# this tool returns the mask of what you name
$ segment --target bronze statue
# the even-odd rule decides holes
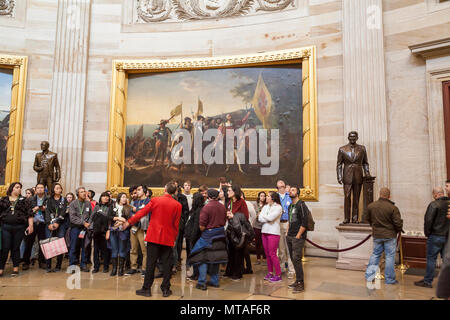
[[[337,178],[339,183],[344,185],[344,193],[345,197],[344,208],[345,218],[343,223],[347,225],[350,221],[351,212],[352,210],[352,223],[359,223],[359,202],[363,180],[363,170],[364,172],[364,177],[370,177],[368,160],[365,146],[356,144],[358,137],[358,133],[355,131],[351,131],[348,135],[349,144],[346,145],[339,148],[337,160]],[[353,202],[350,200],[353,192]]]
[[[41,142],[41,152],[36,154],[33,168],[38,174],[37,179],[37,183],[43,183],[47,188],[49,193],[52,193],[52,188],[54,183],[59,181],[61,176],[60,173],[60,167],[56,153],[49,151],[49,142],[45,141]]]

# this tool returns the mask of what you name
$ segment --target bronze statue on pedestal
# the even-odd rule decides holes
[[[349,144],[346,145],[339,148],[337,160],[337,181],[344,186],[344,194],[345,198],[344,207],[345,218],[342,224],[346,224],[350,223],[350,217],[352,217],[352,223],[359,223],[359,202],[363,181],[363,177],[370,177],[369,167],[367,154],[365,146],[356,144],[358,137],[358,133],[355,131],[351,131],[348,135]],[[353,193],[353,202],[351,197]]]
[[[54,183],[59,181],[61,176],[60,167],[56,153],[49,151],[49,142],[45,141],[41,142],[41,152],[36,154],[33,168],[38,174],[37,179],[37,183],[43,183],[45,188],[46,186],[48,191],[50,194]]]

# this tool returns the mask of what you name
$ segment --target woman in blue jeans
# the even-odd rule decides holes
[[[125,262],[128,252],[127,252],[129,248],[128,243],[130,236],[129,229],[122,230],[122,226],[115,226],[114,223],[116,221],[123,217],[127,220],[130,216],[132,208],[128,203],[128,199],[126,193],[120,193],[117,198],[116,204],[113,210],[114,214],[113,220],[113,225],[111,225],[107,234],[107,240],[109,240],[111,247],[112,267],[111,276],[117,276],[117,267],[118,269],[118,275],[123,277],[124,273],[124,266]]]
[[[19,182],[12,182],[8,188],[7,192],[7,196],[0,199],[0,222],[2,230],[1,234],[2,236],[2,246],[0,258],[0,277],[3,276],[4,268],[10,251],[11,253],[11,257],[13,261],[13,269],[12,276],[17,276],[19,272],[20,254],[20,244],[26,232],[28,234],[33,233],[33,215],[31,202],[25,198],[21,196],[22,184]]]

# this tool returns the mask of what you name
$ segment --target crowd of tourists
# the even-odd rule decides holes
[[[143,185],[131,186],[128,193],[120,193],[114,198],[110,191],[102,192],[96,201],[94,191],[79,186],[74,193],[64,194],[62,186],[56,182],[49,192],[39,183],[33,188],[27,189],[22,197],[22,183],[16,182],[9,184],[6,196],[0,199],[1,246],[0,267],[0,278],[3,274],[9,257],[12,262],[12,276],[18,276],[20,263],[25,271],[35,264],[49,273],[61,271],[64,258],[68,259],[69,271],[76,265],[83,272],[108,273],[112,276],[129,276],[139,274],[144,278],[143,287],[135,292],[139,295],[150,296],[154,278],[163,277],[161,288],[164,297],[171,296],[170,277],[181,270],[183,248],[185,248],[186,265],[188,270],[188,280],[197,282],[196,288],[200,290],[220,286],[219,278],[229,278],[233,281],[240,281],[244,275],[253,273],[250,251],[254,251],[257,265],[267,263],[267,273],[263,280],[273,283],[281,282],[283,277],[294,279],[288,287],[296,294],[305,291],[302,261],[305,242],[312,218],[309,209],[300,198],[300,187],[287,185],[280,179],[276,186],[277,191],[259,192],[255,202],[246,201],[244,193],[238,185],[232,185],[224,178],[220,178],[218,188],[209,188],[205,185],[198,186],[198,192],[192,193],[190,181],[184,181],[182,185],[175,181],[166,183],[163,196],[153,197],[152,190]],[[403,224],[399,210],[390,199],[389,189],[381,188],[379,200],[369,205],[365,219],[373,228],[374,251],[366,272],[366,281],[374,281],[382,251],[386,253],[385,284],[397,284],[394,269],[397,233],[402,232]],[[431,288],[437,256],[445,257],[444,249],[447,242],[450,216],[447,212],[449,198],[444,196],[444,190],[437,188],[432,192],[435,199],[428,208],[425,217],[425,233],[428,238],[427,249],[427,268],[425,278],[415,284]],[[46,260],[39,243],[52,238],[64,238],[69,252]],[[446,193],[450,193],[450,181],[447,181]],[[448,257],[444,262],[444,271],[448,269]]]
[[[6,262],[10,257],[13,267],[11,276],[19,275],[19,266],[26,270],[35,265],[49,273],[62,271],[63,260],[68,258],[68,266],[79,266],[82,272],[103,272],[115,276],[127,276],[140,273],[144,279],[143,289],[136,294],[150,295],[150,288],[155,277],[163,277],[161,288],[164,296],[170,295],[170,277],[181,269],[183,246],[186,251],[186,264],[190,270],[188,280],[198,282],[196,288],[206,290],[208,286],[219,287],[219,277],[227,277],[234,281],[240,281],[244,275],[253,273],[250,249],[256,252],[256,265],[267,263],[267,274],[264,279],[270,282],[281,282],[283,274],[296,280],[289,286],[295,292],[302,292],[304,288],[302,257],[309,211],[304,202],[299,199],[300,187],[288,186],[281,180],[277,182],[277,191],[259,192],[256,202],[246,201],[244,193],[239,186],[228,183],[225,178],[220,178],[219,187],[213,188],[201,185],[196,193],[191,192],[191,183],[186,181],[180,186],[177,181],[170,181],[165,187],[165,194],[160,197],[152,197],[152,190],[143,185],[131,186],[128,193],[120,193],[114,198],[110,191],[104,191],[95,201],[95,192],[82,187],[77,188],[76,192],[64,194],[61,184],[55,183],[49,193],[41,183],[27,190],[22,197],[22,185],[19,181],[8,185],[7,196],[0,199],[0,219],[2,227],[2,240],[0,264],[0,276],[3,276]],[[50,238],[64,238],[69,252],[46,260],[39,243]]]

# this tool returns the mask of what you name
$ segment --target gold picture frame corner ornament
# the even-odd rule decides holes
[[[0,196],[5,196],[8,187],[12,182],[19,181],[20,175],[20,165],[22,145],[22,138],[25,102],[26,90],[26,84],[28,57],[24,56],[6,55],[0,54],[0,69],[13,69],[13,77],[11,85],[11,98],[10,115],[8,135],[5,172],[5,180],[4,185],[0,185]]]
[[[283,64],[298,63],[302,65],[302,105],[298,107],[303,109],[303,128],[308,130],[303,131],[303,185],[307,187],[301,189],[301,199],[308,201],[318,201],[318,165],[317,91],[316,64],[316,46],[307,47],[242,55],[206,57],[202,58],[146,59],[133,60],[125,59],[117,59],[112,62],[111,102],[110,113],[107,181],[107,186],[111,190],[128,192],[128,188],[123,187],[125,151],[126,111],[127,96],[128,74],[133,73],[151,73],[169,71],[180,71],[255,66],[262,66]],[[248,200],[255,200],[259,191],[269,191],[273,189],[261,188],[244,188],[243,190]],[[154,196],[162,195],[165,191],[163,187],[152,188]]]

